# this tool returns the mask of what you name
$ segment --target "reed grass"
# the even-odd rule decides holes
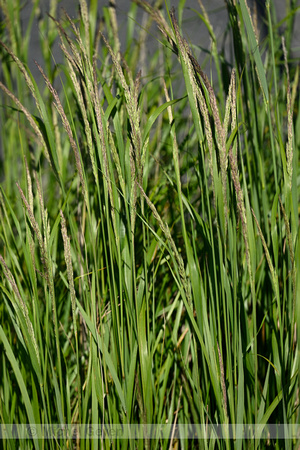
[[[115,1],[100,9],[97,1],[80,0],[79,19],[58,18],[58,2],[52,0],[49,17],[39,16],[40,1],[35,1],[27,30],[22,30],[20,17],[21,3],[1,0],[0,6],[6,26],[1,27],[1,111],[3,160],[1,165],[0,218],[0,358],[0,423],[5,424],[51,424],[122,425],[128,434],[126,440],[104,435],[92,440],[61,436],[56,439],[3,439],[3,448],[260,448],[271,447],[298,448],[299,438],[289,436],[290,425],[299,426],[299,349],[298,331],[300,326],[299,171],[299,66],[293,61],[291,46],[296,6],[294,1],[287,7],[285,36],[279,37],[273,3],[266,1],[267,35],[261,43],[246,0],[226,2],[232,49],[232,61],[224,58],[208,14],[199,0],[198,23],[208,28],[212,44],[207,49],[216,68],[216,79],[210,80],[182,32],[187,1],[180,1],[176,11],[159,0],[152,6],[144,0],[132,2],[128,16],[126,50],[122,55]],[[28,67],[31,28],[34,17],[39,17],[43,64],[36,64],[44,84],[34,79]],[[178,424],[181,431],[155,440],[145,431],[142,440],[130,435],[134,424]],[[228,435],[231,424],[255,424],[259,428],[253,440]],[[192,423],[199,436],[213,424],[220,425],[224,438],[186,439]],[[153,21],[160,31],[151,58],[146,57],[147,38]],[[285,440],[262,434],[267,424],[285,426]],[[57,65],[51,58],[57,38],[65,61]],[[141,6],[148,16],[143,27],[132,20]],[[178,78],[184,81],[184,91],[177,96]]]

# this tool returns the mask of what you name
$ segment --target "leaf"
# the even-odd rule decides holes
[[[26,410],[28,418],[29,424],[36,425],[34,413],[26,386],[23,378],[17,361],[14,355],[11,347],[7,339],[3,329],[0,324],[0,338],[3,343],[7,356],[11,364],[14,373],[16,377],[17,382],[20,389]],[[36,449],[39,449],[39,445],[37,437],[33,437],[34,444]]]
[[[158,117],[164,110],[170,106],[175,104],[180,101],[187,97],[185,95],[184,97],[167,102],[160,106],[152,113],[147,122],[145,127],[143,139],[143,146],[144,146],[150,131],[154,123]]]
[[[259,50],[259,46],[256,37],[252,23],[248,7],[246,5],[245,0],[240,0],[240,5],[248,36],[250,50],[253,55],[257,70],[257,74],[261,85],[266,105],[269,104],[269,98],[268,87],[265,72]]]
[[[76,301],[79,309],[86,323],[87,327],[91,333],[97,345],[104,356],[105,357],[105,361],[110,372],[120,399],[124,410],[126,413],[126,403],[124,395],[121,384],[117,375],[117,373],[111,357],[106,347],[99,336],[98,336],[94,325],[86,313],[81,305],[77,299]]]

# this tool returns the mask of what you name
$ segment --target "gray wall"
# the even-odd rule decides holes
[[[192,9],[200,10],[198,0],[186,0],[183,25],[183,31],[186,38],[192,43],[198,45],[203,48],[209,48],[210,42],[208,33],[205,26]],[[224,0],[201,0],[208,14],[211,21],[220,46],[223,44],[224,36],[224,32],[227,25],[227,12]],[[125,40],[126,30],[126,23],[131,0],[116,0],[116,8],[120,29],[121,42]],[[37,74],[33,60],[36,59],[41,59],[39,48],[39,43],[40,37],[37,23],[35,22],[33,28],[32,36],[30,46],[32,56],[29,62],[32,71]],[[72,18],[76,18],[78,13],[78,0],[61,0],[58,10],[58,14],[62,15],[62,8],[64,8]],[[294,49],[293,53],[295,57],[300,57],[300,13],[296,18],[296,23],[293,44]],[[256,3],[258,14],[258,18],[262,27],[261,38],[263,38],[263,13],[265,0],[247,0],[252,10],[254,3]],[[285,16],[286,0],[272,0],[276,7],[278,21]],[[28,20],[31,9],[31,2],[28,1],[23,11],[23,21],[25,25]],[[43,15],[49,11],[49,0],[41,0],[41,7]],[[99,0],[99,16],[103,7],[108,5],[109,0]],[[137,22],[142,23],[143,11],[139,7]],[[149,35],[149,46],[156,41],[153,36]],[[169,2],[176,7],[178,1],[174,0]],[[55,56],[60,60],[61,51]],[[153,24],[152,32],[156,33],[156,28]],[[201,57],[199,53],[200,59],[201,64]]]
[[[200,11],[198,0],[187,0],[185,7],[183,25],[183,32],[185,37],[193,44],[199,46],[195,51],[195,55],[202,66],[206,54],[201,49],[209,49],[210,45],[210,41],[208,33],[205,26],[201,21],[193,9]],[[218,40],[219,48],[224,44],[224,34],[227,24],[228,19],[226,7],[224,0],[201,0],[209,16]],[[40,74],[33,60],[37,60],[43,67],[43,62],[40,50],[40,32],[37,22],[35,21],[32,28],[32,32],[30,44],[29,67],[39,84],[43,84]],[[119,23],[121,42],[125,42],[126,30],[126,23],[128,19],[128,13],[131,2],[130,0],[116,0],[116,10]],[[61,0],[58,9],[58,16],[63,15],[62,8],[64,8],[72,18],[77,19],[79,0]],[[293,42],[293,56],[298,59],[300,55],[300,13],[296,18],[295,30]],[[263,15],[265,0],[247,0],[252,10],[255,2],[256,3],[260,25],[262,27],[260,36],[262,40],[264,34],[263,23]],[[23,27],[25,30],[29,19],[32,7],[32,2],[28,0],[25,5],[22,11],[22,19]],[[276,7],[278,21],[285,17],[286,0],[273,0]],[[157,44],[154,35],[158,36],[157,27],[153,24],[147,43],[151,53],[151,45]],[[50,0],[41,0],[40,4],[42,14],[46,14],[49,10]],[[55,58],[58,63],[62,61],[62,53],[57,44],[55,54]],[[102,8],[108,5],[109,0],[99,0],[99,15],[102,15]],[[144,11],[140,7],[137,18],[137,23],[142,23]],[[176,8],[178,4],[178,0],[171,0],[170,3]],[[3,156],[1,141],[0,139],[0,163]],[[228,53],[228,47],[229,39],[225,40],[225,47]],[[204,68],[211,76],[210,68]],[[296,1],[299,7],[300,0]],[[152,0],[147,0],[152,4]]]

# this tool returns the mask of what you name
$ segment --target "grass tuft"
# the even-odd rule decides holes
[[[57,1],[51,1],[50,14],[42,18],[40,0],[35,0],[27,29],[21,26],[21,3],[17,1],[0,3],[6,26],[0,27],[1,69],[0,83],[3,162],[0,166],[1,185],[0,196],[0,420],[2,424],[67,424],[86,427],[103,426],[99,439],[87,440],[61,434],[54,439],[29,438],[3,439],[3,448],[162,448],[260,448],[275,447],[296,448],[299,442],[291,430],[299,426],[299,257],[299,144],[299,68],[292,58],[295,2],[287,4],[284,36],[280,38],[273,2],[265,2],[266,34],[260,41],[258,15],[254,21],[246,1],[228,1],[224,10],[229,18],[225,36],[218,38],[201,0],[194,16],[208,32],[212,43],[204,49],[185,39],[186,13],[190,2],[180,1],[176,10],[159,0],[153,6],[145,0],[135,0],[125,21],[126,39],[122,38],[116,0],[101,8],[95,0],[79,2],[79,16],[75,19],[65,13],[59,18]],[[34,16],[40,20],[42,61],[37,65],[42,80],[35,80],[28,67],[28,51]],[[240,425],[256,426],[255,441],[243,437]],[[149,424],[165,426],[165,435],[154,438]],[[152,49],[148,49],[152,21],[159,26]],[[58,64],[52,58],[57,42],[64,61]],[[111,425],[123,426],[123,440],[113,435]],[[145,13],[141,25],[136,18],[139,6]],[[141,437],[134,434],[134,425],[143,425]],[[231,51],[225,52],[223,42],[230,39]],[[274,430],[285,432],[284,445]],[[209,59],[213,74],[208,78],[206,63]],[[7,433],[13,438],[14,429],[8,426]]]

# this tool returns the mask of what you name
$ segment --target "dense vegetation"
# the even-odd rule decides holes
[[[28,28],[21,27],[21,1],[1,0],[1,136],[2,148],[0,206],[0,418],[1,424],[123,424],[127,434],[133,431],[132,424],[180,424],[185,426],[161,439],[151,440],[145,431],[142,439],[103,439],[95,440],[61,439],[3,440],[3,448],[152,448],[262,448],[274,445],[296,449],[297,438],[280,440],[273,434],[263,434],[265,424],[287,424],[284,437],[291,438],[291,425],[299,425],[299,341],[296,336],[300,326],[299,169],[300,124],[299,63],[293,60],[292,47],[296,2],[291,1],[282,24],[277,23],[273,2],[265,1],[265,35],[260,34],[245,1],[227,0],[224,10],[230,52],[220,45],[201,0],[195,13],[201,27],[207,27],[211,40],[201,47],[186,41],[182,30],[188,1],[180,0],[173,11],[171,2],[156,1],[153,7],[143,0],[131,4],[128,16],[126,42],[121,44],[114,0],[109,7],[100,7],[97,0],[81,0],[78,20],[63,14],[59,21],[58,1],[51,0],[49,16],[40,15],[40,0],[34,1]],[[38,19],[43,63],[38,65],[41,76],[34,79],[28,67],[33,20]],[[230,424],[257,424],[255,439],[229,439]],[[146,48],[152,22],[159,26],[155,48]],[[59,40],[63,62],[56,62],[52,54]],[[134,19],[140,6],[146,11],[143,26]],[[219,434],[211,435],[211,424],[221,425]],[[194,433],[208,433],[208,438],[198,441]]]

